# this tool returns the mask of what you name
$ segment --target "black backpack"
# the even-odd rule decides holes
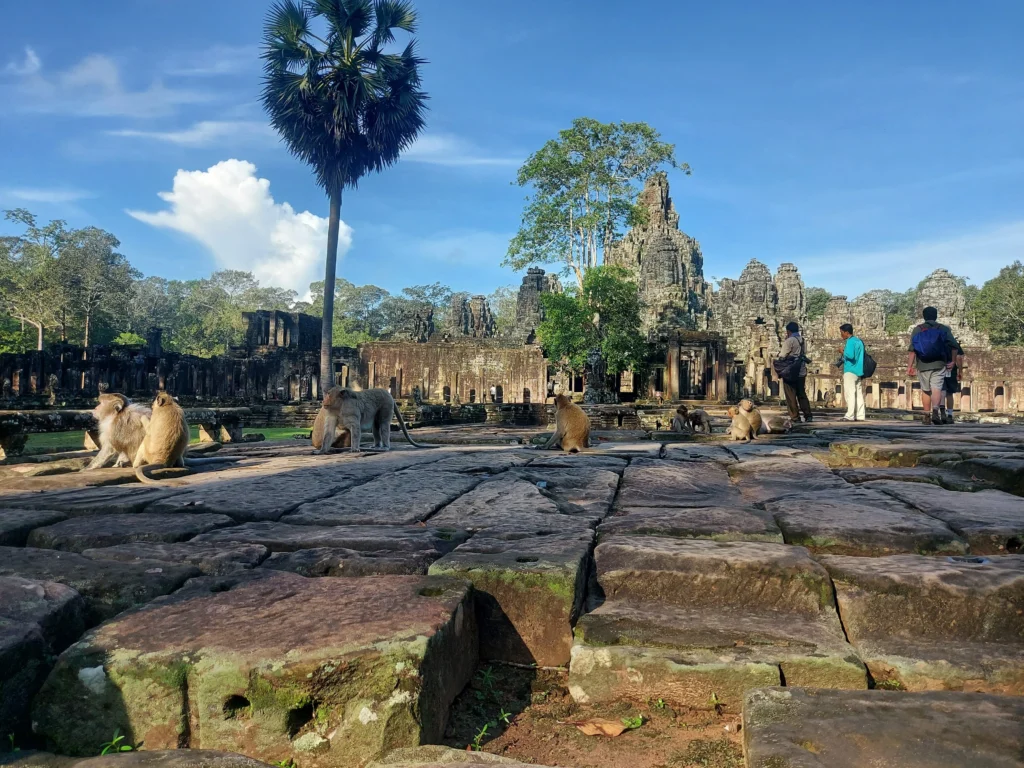
[[[872,377],[876,370],[877,364],[874,358],[865,350],[863,357],[863,377],[868,378]]]

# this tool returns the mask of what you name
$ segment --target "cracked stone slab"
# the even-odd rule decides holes
[[[715,690],[716,677],[749,685],[748,675],[752,669],[759,673],[766,667],[774,667],[788,685],[841,688],[868,688],[867,671],[852,647],[846,642],[837,623],[819,617],[731,610],[707,610],[613,600],[582,616],[576,627],[577,645],[568,683],[579,701],[579,690],[589,702],[660,698],[681,706],[708,708],[712,693],[737,705],[742,690],[733,689],[732,696]],[[639,648],[638,662],[661,655],[663,664],[651,666],[641,677],[630,672],[638,668],[629,659]],[[606,665],[599,649],[615,648]],[[594,652],[586,655],[584,646]]]
[[[79,553],[86,550],[136,542],[182,542],[209,531],[233,525],[233,519],[224,515],[208,514],[117,514],[70,519],[48,526],[35,529],[28,537],[28,546],[33,547]]]
[[[30,509],[12,509],[0,508],[0,546],[24,546],[31,531],[36,528],[53,524],[67,519],[67,514],[54,510]]]
[[[364,552],[378,551],[411,552],[450,551],[468,538],[468,534],[438,527],[404,526],[330,526],[290,525],[285,523],[264,522],[244,524],[203,534],[193,541],[213,543],[234,542],[260,544],[273,553],[292,552],[305,549],[326,548],[348,549]]]
[[[736,459],[731,452],[723,446],[697,443],[671,443],[665,445],[664,458],[668,460],[685,461],[711,461],[722,464],[734,463]]]
[[[728,505],[730,500],[739,501],[739,495],[730,482],[728,473],[725,468],[715,463],[674,461],[650,459],[637,459],[632,462],[623,475],[621,487],[616,502],[616,509],[639,507],[707,507]]]
[[[978,478],[989,481],[1002,490],[1020,496],[1024,496],[1024,457],[1018,459],[1006,458],[968,459],[957,466],[957,470],[968,476]]]
[[[832,491],[839,493],[851,486],[820,462],[804,453],[791,456],[774,456],[741,461],[728,467],[729,475],[747,503],[761,503],[792,495],[816,491]]]
[[[803,546],[815,552],[869,556],[889,555],[899,553],[940,554],[962,554],[967,552],[967,542],[944,523],[882,494],[866,490],[861,486],[849,486],[841,492],[830,491],[789,495],[780,500],[766,503],[765,509],[774,515],[787,543]]]
[[[523,480],[533,484],[541,494],[554,502],[561,514],[603,516],[609,511],[619,483],[619,475],[615,472],[601,469],[587,468],[544,468],[525,467],[509,470],[505,477]]]
[[[304,525],[341,525],[410,524],[427,520],[434,512],[473,488],[481,481],[479,477],[461,473],[436,471],[432,467],[428,470],[409,470],[386,475],[369,482],[320,500],[304,504],[282,518],[283,522]]]
[[[960,492],[918,484],[890,481],[874,481],[865,485],[914,507],[926,514],[942,521],[967,540],[973,554],[1001,554],[1019,552],[1024,546],[1024,498],[996,490],[986,490],[974,492]]]
[[[100,548],[83,550],[83,556],[96,560],[109,560],[134,563],[145,561],[160,561],[193,565],[206,575],[222,575],[236,571],[254,568],[266,559],[269,553],[266,547],[256,544],[229,542],[214,543],[194,541],[176,543],[152,542],[135,542]]]
[[[522,451],[492,450],[455,455],[430,464],[430,471],[471,473],[480,474],[497,474],[512,468],[525,465],[531,460],[531,455]]]
[[[518,538],[490,538],[483,532],[431,565],[430,574],[465,579],[473,584],[480,637],[480,658],[544,666],[561,666],[568,663],[572,644],[572,625],[582,606],[594,533],[591,529],[577,532]]]
[[[0,497],[0,504],[5,507],[58,510],[69,517],[103,514],[133,513],[140,512],[151,504],[170,498],[181,492],[175,489],[145,488],[135,486],[102,486],[60,491],[46,491],[34,493],[11,494]]]
[[[990,483],[970,479],[953,471],[942,468],[920,466],[922,467],[881,467],[843,468],[835,470],[836,474],[848,482],[856,484],[885,480],[900,482],[925,483],[956,491],[976,491],[991,487]]]
[[[699,539],[677,539],[649,536],[616,535],[604,538],[595,550],[596,580],[606,599],[713,609],[730,608],[825,616],[838,625],[829,573],[804,548],[764,542],[722,542]]]
[[[430,563],[443,556],[440,551],[433,549],[409,552],[397,552],[393,550],[367,551],[358,551],[350,549],[324,547],[290,552],[279,552],[272,555],[263,563],[263,568],[290,572],[309,577],[354,577],[388,575],[426,575]]]
[[[15,621],[0,617],[0,727],[5,735],[14,734],[17,740],[30,733],[30,703],[43,683],[52,663],[49,656],[50,651],[38,625],[30,622]]]
[[[32,580],[58,582],[74,589],[85,599],[87,607],[86,618],[87,624],[92,626],[125,610],[143,604],[177,589],[189,578],[200,575],[200,571],[192,566],[172,564],[134,564],[92,560],[79,554],[45,549],[0,547],[0,576],[18,576]]]
[[[0,576],[0,618],[10,621],[34,625],[38,627],[47,644],[48,652],[58,654],[79,638],[86,629],[85,617],[86,605],[82,597],[73,589],[63,584],[49,581],[37,581],[14,576]]]
[[[602,536],[621,534],[710,539],[717,541],[763,541],[783,543],[783,535],[771,513],[751,507],[715,507],[685,508],[633,507],[620,509],[613,515],[604,519],[598,527],[598,533]]]
[[[245,752],[253,758],[274,761],[292,759],[312,768],[361,766],[392,748],[441,740],[451,702],[469,679],[476,664],[476,631],[468,584],[456,580],[417,576],[384,576],[371,579],[312,579],[276,572],[272,577],[242,582],[227,591],[170,599],[103,624],[62,655],[33,704],[33,719],[39,730],[65,754],[89,754],[117,728],[155,750],[183,746]]]
[[[538,458],[534,458],[527,464],[531,468],[587,469],[597,469],[611,471],[621,475],[628,462],[626,458],[613,456],[597,455],[590,453],[579,453],[577,454],[562,454],[542,455]]]
[[[1012,768],[1019,765],[1024,748],[1024,700],[1013,697],[944,692],[913,694],[877,690],[847,691],[778,687],[748,692],[743,707],[744,750],[748,768],[947,768],[954,766],[977,768]]]

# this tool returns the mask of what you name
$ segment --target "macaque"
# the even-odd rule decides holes
[[[361,430],[365,427],[372,427],[375,450],[390,450],[390,427],[392,416],[396,416],[403,433],[410,444],[419,448],[433,447],[417,443],[410,436],[403,418],[389,390],[379,388],[360,391],[349,388],[332,388],[324,402],[323,435],[338,435],[338,430],[348,430],[350,442],[350,451],[360,452]],[[333,447],[324,441],[314,453],[325,454]]]
[[[572,453],[576,453],[589,447],[589,438],[590,424],[586,413],[567,396],[560,394],[555,397],[555,431],[543,448],[548,449],[553,448],[556,444],[560,445],[561,450]]]

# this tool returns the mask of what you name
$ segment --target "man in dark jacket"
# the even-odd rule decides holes
[[[782,345],[778,361],[787,361],[787,372],[786,376],[781,376],[790,417],[795,422],[799,420],[802,412],[803,421],[808,422],[812,421],[810,406],[806,393],[805,384],[807,373],[804,342],[799,332],[799,324],[792,320],[786,326],[786,338]]]
[[[923,323],[914,328],[910,341],[907,372],[908,376],[917,376],[919,380],[924,414],[924,425],[941,424],[945,421],[940,413],[943,404],[942,397],[946,371],[953,367],[952,351],[959,346],[948,327],[937,322],[937,308],[927,306],[923,311]]]

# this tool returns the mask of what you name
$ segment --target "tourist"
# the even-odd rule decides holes
[[[912,333],[909,349],[907,376],[917,376],[920,384],[922,403],[924,412],[923,421],[924,425],[940,425],[944,423],[944,419],[940,412],[943,404],[942,396],[946,371],[952,369],[954,364],[952,351],[960,347],[948,327],[937,322],[937,308],[929,306],[924,309],[922,314],[924,322],[915,327]]]
[[[865,350],[863,342],[854,334],[853,326],[847,322],[840,326],[840,334],[845,343],[842,355],[843,379],[843,391],[847,404],[847,411],[843,421],[862,421],[866,420],[863,379],[864,375],[864,360]]]
[[[806,393],[805,386],[807,373],[804,341],[800,335],[798,322],[792,321],[786,325],[786,337],[781,348],[779,359],[775,361],[776,373],[782,381],[790,417],[794,422],[800,420],[807,422],[812,422],[810,406]]]
[[[952,367],[948,367],[944,375],[943,394],[945,398],[945,411],[943,423],[948,424],[954,424],[954,394],[961,392],[960,374],[963,367],[964,351],[958,342],[952,351]]]

